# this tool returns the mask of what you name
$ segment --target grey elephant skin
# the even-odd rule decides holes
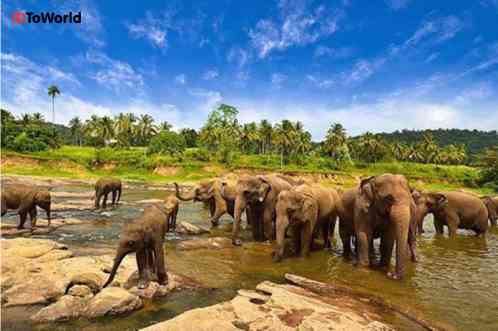
[[[483,201],[487,208],[488,212],[488,218],[492,226],[497,226],[498,216],[498,195],[497,197],[493,197],[485,196],[487,197],[482,197],[481,200]]]
[[[423,192],[415,195],[415,199],[417,207],[417,219],[420,228],[426,215],[430,213],[434,214],[434,224],[437,234],[444,234],[444,226],[448,227],[449,236],[454,237],[459,229],[473,230],[478,235],[485,235],[488,229],[488,210],[485,204],[480,198],[468,193],[460,192]]]
[[[222,187],[222,179],[217,179],[210,181],[202,182],[194,187],[191,191],[181,195],[178,184],[174,182],[176,197],[183,201],[198,201],[206,203],[209,206],[210,216],[209,220],[213,226],[217,226],[219,224],[219,220],[223,215],[227,213],[234,218],[235,189],[235,185],[227,182],[224,190],[224,194],[221,193]]]
[[[276,263],[283,258],[284,253],[285,235],[288,228],[292,230],[293,241],[302,256],[306,258],[309,254],[313,238],[313,234],[321,230],[324,242],[324,247],[330,247],[330,233],[337,216],[339,200],[339,195],[335,189],[325,188],[318,185],[307,185],[305,184],[294,187],[290,190],[283,190],[278,196],[276,207],[276,243],[273,258]]]
[[[31,227],[33,230],[36,225],[37,212],[36,207],[38,206],[46,211],[49,226],[50,226],[51,200],[51,196],[49,190],[29,186],[19,185],[7,185],[2,187],[1,206],[1,215],[4,216],[9,209],[17,209],[20,219],[18,226],[18,229],[23,229],[29,212],[31,223]]]
[[[176,230],[176,224],[177,216],[179,209],[179,199],[175,196],[169,196],[165,198],[164,203],[164,209],[166,214],[167,224],[167,232]]]
[[[373,265],[371,258],[371,242],[375,236],[380,236],[381,240],[380,248],[381,252],[380,266],[386,269],[389,277],[397,280],[404,276],[407,259],[408,248],[415,249],[414,222],[416,208],[407,179],[402,175],[384,174],[379,176],[370,177],[362,181],[358,190],[358,194],[355,199],[354,218],[353,224],[357,241],[358,261],[359,265],[364,266]],[[390,263],[394,244],[396,244],[396,263],[395,272],[389,272]],[[416,256],[414,250],[411,255]]]
[[[273,224],[275,220],[275,208],[279,193],[284,190],[289,190],[292,186],[289,182],[277,175],[260,175],[256,176],[243,176],[237,181],[236,188],[236,196],[234,208],[234,223],[232,233],[232,243],[235,245],[241,245],[241,241],[239,237],[240,231],[241,214],[245,210],[248,219],[251,224],[254,240],[260,241],[269,240],[273,240],[274,237]],[[223,182],[223,195],[225,190],[226,184]]]
[[[112,204],[114,205],[120,201],[122,190],[122,185],[121,180],[114,178],[101,178],[96,182],[95,187],[95,208],[100,208],[100,200],[103,199],[102,204],[103,208],[107,208],[107,201],[109,193],[113,194],[112,195]]]
[[[123,259],[130,253],[135,252],[139,276],[138,287],[142,289],[147,287],[152,274],[156,274],[159,284],[166,284],[168,280],[167,275],[163,247],[165,234],[167,230],[167,214],[162,206],[154,205],[150,205],[145,208],[143,214],[131,223],[126,225],[121,232],[114,262],[110,275],[103,287],[108,286],[113,280],[116,274],[118,268]]]

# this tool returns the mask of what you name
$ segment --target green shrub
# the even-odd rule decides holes
[[[182,152],[185,150],[186,146],[185,140],[183,136],[175,132],[171,131],[162,131],[151,139],[150,143],[147,150],[147,154],[159,153],[172,155],[176,153]]]
[[[12,143],[12,149],[18,152],[34,152],[43,151],[47,150],[49,146],[44,142],[40,140],[36,139],[30,138],[26,132],[23,132],[16,137]]]

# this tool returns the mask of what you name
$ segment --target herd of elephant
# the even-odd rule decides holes
[[[154,276],[160,284],[168,283],[163,248],[165,233],[176,228],[176,219],[179,207],[179,200],[204,202],[209,208],[211,225],[217,226],[222,215],[227,214],[233,217],[232,242],[236,247],[242,244],[240,236],[241,217],[244,212],[254,240],[259,241],[274,241],[273,260],[278,263],[284,256],[285,240],[288,235],[296,253],[306,258],[314,245],[314,239],[322,234],[324,248],[330,248],[337,220],[345,258],[351,256],[355,252],[359,266],[382,267],[390,278],[399,279],[403,277],[407,260],[417,261],[416,236],[423,232],[423,221],[429,213],[433,214],[436,233],[442,234],[446,225],[450,237],[456,236],[457,229],[473,230],[477,236],[484,236],[490,224],[496,226],[498,215],[498,197],[481,197],[465,192],[423,192],[411,189],[406,176],[395,174],[384,174],[363,179],[359,185],[346,191],[309,183],[279,174],[263,175],[244,175],[233,181],[217,179],[199,183],[188,193],[181,193],[179,186],[175,183],[175,195],[168,196],[162,204],[152,204],[146,207],[140,217],[125,226],[121,233],[113,266],[105,286],[111,284],[123,257],[135,251],[139,275],[138,288],[145,288]],[[36,206],[45,209],[50,223],[50,191],[31,187],[7,186],[2,188],[1,208],[3,216],[8,209],[17,209],[20,216],[19,228],[23,227],[29,213],[32,227],[36,224]],[[106,207],[108,196],[112,194],[112,204],[119,203],[122,187],[120,179],[102,178],[95,184],[95,208]],[[373,241],[380,237],[380,262],[376,262]],[[394,246],[396,264],[394,272],[389,272]]]

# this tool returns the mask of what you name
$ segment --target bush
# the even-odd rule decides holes
[[[47,150],[49,146],[44,142],[37,139],[33,139],[29,137],[25,131],[16,137],[12,143],[12,149],[18,152],[36,152],[43,151]]]
[[[204,148],[187,148],[183,153],[183,154],[186,159],[198,161],[203,161],[205,162],[210,161],[210,154],[208,150]]]
[[[176,133],[172,131],[163,131],[158,134],[152,138],[147,150],[147,154],[159,153],[172,155],[176,153],[182,152],[185,150],[186,146],[185,140],[183,136]]]

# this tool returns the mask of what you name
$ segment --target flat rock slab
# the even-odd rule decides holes
[[[210,231],[209,230],[202,227],[197,226],[187,222],[181,221],[183,222],[178,223],[176,227],[176,232],[182,234],[198,235],[206,233],[210,233]]]
[[[62,321],[81,317],[92,318],[100,316],[122,314],[142,307],[141,297],[151,298],[163,296],[175,290],[196,288],[201,286],[191,279],[168,272],[169,284],[162,286],[152,281],[146,290],[136,290],[137,277],[136,264],[134,257],[126,258],[120,265],[115,278],[110,287],[101,289],[107,279],[113,262],[113,256],[82,256],[74,257],[72,252],[65,246],[51,240],[39,239],[17,238],[3,240],[1,247],[1,261],[2,279],[1,286],[3,307],[45,304],[51,304],[32,316],[33,321]]]
[[[232,242],[230,238],[220,237],[215,237],[211,238],[207,238],[187,240],[181,242],[177,245],[177,249],[182,250],[208,249],[216,249],[231,248],[233,247]]]
[[[311,331],[332,330],[350,330],[389,331],[394,330],[387,325],[366,316],[330,303],[325,299],[303,288],[291,285],[281,285],[266,281],[257,286],[256,291],[244,290],[239,291],[236,297],[230,301],[203,308],[188,311],[172,319],[142,329],[142,331],[165,331],[172,330],[201,331],[215,330],[219,331],[262,330],[284,331],[289,330],[307,330]]]

